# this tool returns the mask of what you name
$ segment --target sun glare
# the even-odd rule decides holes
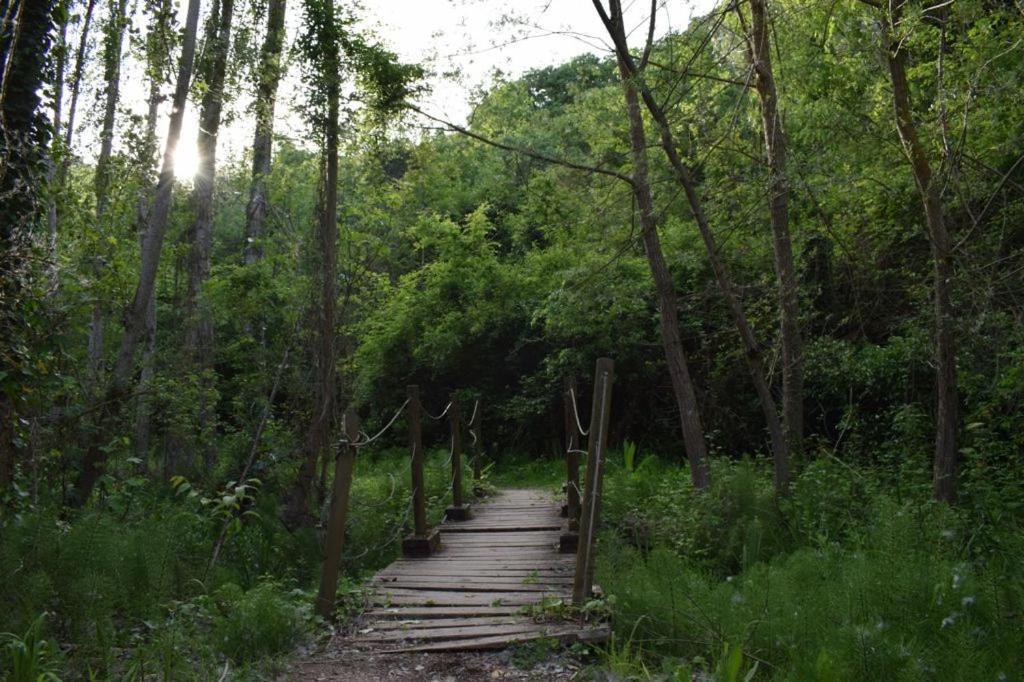
[[[174,153],[174,169],[177,180],[191,182],[197,172],[199,159],[197,149],[195,143],[182,140],[177,147]]]

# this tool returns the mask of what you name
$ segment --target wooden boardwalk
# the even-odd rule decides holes
[[[528,609],[546,598],[570,603],[576,555],[558,553],[559,537],[567,524],[560,514],[560,504],[550,494],[532,489],[504,490],[487,501],[474,506],[472,519],[465,521],[447,521],[440,526],[442,549],[428,559],[401,558],[372,577],[371,607],[353,643],[393,651],[452,651],[502,648],[512,643],[541,638],[594,641],[604,639],[606,629],[585,626],[572,621],[538,619]]]

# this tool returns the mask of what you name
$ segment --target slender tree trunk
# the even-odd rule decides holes
[[[127,0],[111,1],[109,22],[104,38],[104,56],[105,104],[100,136],[100,151],[97,159],[94,183],[96,228],[101,235],[108,232],[104,227],[109,200],[112,147],[117,106],[120,92],[120,69],[124,30],[127,22],[126,11]],[[100,385],[105,344],[104,337],[107,313],[106,304],[103,296],[96,294],[93,302],[88,343],[89,373],[94,391]],[[105,270],[104,262],[109,254],[96,254],[93,266],[94,281],[98,281]]]
[[[61,0],[57,6],[63,16],[59,26],[54,63],[54,90],[52,108],[53,114],[52,123],[54,145],[53,147],[57,157],[56,163],[51,159],[50,183],[53,184],[57,176],[57,164],[61,155],[57,141],[61,140],[61,126],[63,114],[64,86],[67,64],[67,17],[70,0]],[[56,291],[58,283],[58,272],[56,260],[57,248],[58,222],[57,205],[55,191],[51,193],[48,205],[47,226],[48,230],[47,253],[51,291]]]
[[[691,171],[679,154],[664,107],[658,103],[650,89],[644,83],[639,69],[623,40],[614,40],[617,56],[627,66],[644,103],[659,129],[661,146],[687,199],[691,213],[703,241],[716,280],[744,346],[744,355],[766,422],[773,454],[775,489],[782,494],[786,491],[788,482],[788,449],[778,409],[765,376],[761,347],[753,332],[726,265],[720,256],[716,241],[705,212]]]
[[[253,146],[252,176],[246,216],[244,263],[248,266],[257,262],[263,257],[261,242],[268,205],[266,179],[271,169],[274,114],[277,91],[282,72],[281,65],[286,7],[286,0],[269,0],[266,36],[262,47],[255,109],[256,125]]]
[[[185,306],[185,349],[194,366],[202,371],[208,364],[212,340],[212,324],[201,300],[203,287],[209,276],[211,259],[213,216],[213,196],[216,166],[216,148],[224,96],[224,88],[233,12],[233,0],[220,0],[215,3],[206,34],[206,55],[199,74],[207,86],[201,102],[197,146],[199,161],[191,200],[194,213],[194,220],[189,231],[190,247],[188,258],[188,276]]]
[[[205,374],[212,361],[213,327],[209,313],[202,299],[202,292],[210,273],[213,238],[213,198],[216,168],[216,149],[224,97],[224,90],[233,14],[233,0],[221,0],[215,3],[207,31],[205,57],[200,73],[207,87],[201,100],[197,146],[199,161],[191,200],[195,218],[190,229],[190,245],[187,268],[188,275],[185,306],[185,353],[192,370],[197,373],[200,388],[197,421],[198,430],[196,443],[207,467],[211,466],[214,453],[206,438],[210,407],[207,400],[209,382]]]
[[[936,371],[936,434],[933,465],[933,495],[937,500],[950,504],[956,502],[958,465],[957,436],[958,389],[956,374],[956,356],[953,332],[956,315],[951,296],[951,284],[953,276],[952,242],[944,220],[939,182],[935,182],[926,151],[919,139],[913,117],[906,71],[907,52],[898,32],[905,0],[895,0],[887,18],[885,50],[893,89],[893,102],[898,134],[910,164],[911,171],[922,202],[933,261],[934,310],[935,322],[934,336]]]
[[[158,52],[160,39],[166,27],[163,23],[169,15],[170,0],[161,0],[161,4],[155,12],[150,25],[151,35],[147,37],[147,57],[150,79],[150,85],[144,142],[138,161],[139,173],[139,191],[136,210],[136,228],[140,245],[140,253],[144,245],[149,221],[149,209],[153,192],[153,171],[157,146],[156,129],[161,94],[160,90],[163,74],[160,67],[161,57]],[[136,405],[134,428],[134,456],[140,461],[139,470],[146,471],[150,444],[151,414],[151,401],[148,395],[155,370],[156,348],[156,291],[148,300],[144,325],[142,358],[139,380],[139,393]]]
[[[67,122],[65,128],[65,135],[64,144],[67,154],[71,153],[75,129],[75,122],[77,111],[77,106],[82,83],[88,47],[88,38],[95,6],[97,0],[87,0],[86,9],[83,20],[82,30],[76,52],[75,67],[72,79]],[[67,166],[66,162],[62,168],[66,171]]]
[[[141,267],[134,297],[125,315],[124,331],[115,366],[100,411],[101,419],[84,458],[83,467],[78,484],[78,503],[83,505],[106,466],[106,454],[103,449],[104,427],[111,425],[127,398],[127,390],[134,366],[136,350],[145,332],[147,315],[154,289],[157,271],[168,220],[175,176],[173,162],[175,149],[178,144],[191,76],[195,50],[200,0],[189,0],[184,36],[161,171],[157,185],[148,229],[141,253]]]
[[[337,202],[339,115],[339,81],[340,58],[332,2],[324,4],[324,30],[318,39],[323,56],[321,66],[325,84],[326,106],[326,120],[324,124],[324,148],[321,170],[320,194],[318,204],[318,233],[321,256],[321,299],[317,329],[315,402],[308,437],[307,451],[299,470],[293,494],[290,513],[293,519],[309,518],[306,510],[316,472],[318,458],[330,456],[331,435],[335,419],[335,336],[337,259],[336,252],[337,232]]]
[[[681,337],[675,285],[665,260],[658,233],[649,178],[646,135],[626,37],[620,0],[610,0],[610,17],[599,0],[592,1],[616,47],[617,58],[630,127],[630,139],[633,164],[632,184],[640,215],[642,241],[655,288],[660,320],[660,332],[679,413],[684,445],[694,487],[705,490],[710,484],[706,443],[695,392]],[[652,46],[654,19],[652,14],[650,30],[643,63]]]
[[[801,334],[799,318],[799,288],[792,250],[789,222],[788,199],[789,190],[786,172],[786,139],[778,106],[778,99],[772,66],[766,0],[750,0],[752,22],[748,43],[748,56],[755,75],[755,87],[760,99],[767,165],[769,173],[768,185],[770,217],[773,236],[772,242],[779,300],[783,385],[783,416],[786,439],[791,454],[798,457],[802,449],[803,427],[803,367]],[[788,477],[788,472],[784,472],[784,483]]]

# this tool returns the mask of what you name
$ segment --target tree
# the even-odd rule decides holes
[[[103,398],[98,406],[98,424],[89,442],[78,483],[77,502],[84,504],[105,468],[107,457],[103,440],[128,396],[129,384],[134,367],[136,351],[145,332],[147,315],[152,297],[170,210],[171,195],[175,179],[174,152],[179,141],[195,52],[200,0],[189,0],[182,46],[161,170],[158,180],[146,235],[141,252],[141,265],[134,296],[124,318],[124,329],[116,362]]]
[[[104,229],[109,201],[111,164],[115,121],[120,92],[120,78],[123,38],[128,19],[126,14],[127,0],[110,0],[108,22],[104,32],[103,68],[104,72],[104,107],[100,135],[100,149],[96,163],[94,180],[95,208],[94,216],[97,230],[101,235],[111,232]],[[104,353],[104,334],[106,322],[106,303],[101,295],[94,295],[88,345],[90,382],[94,390],[99,384]],[[95,279],[99,280],[108,256],[102,251],[96,254],[93,266]],[[100,244],[106,244],[106,240],[101,239]]]
[[[638,66],[622,36],[612,37],[617,57],[626,68],[659,130],[661,146],[677,180],[684,191],[691,213],[702,239],[717,284],[743,343],[744,355],[769,433],[773,456],[775,486],[777,491],[784,492],[788,484],[789,450],[779,417],[778,408],[765,376],[761,347],[752,329],[728,268],[722,257],[695,182],[693,171],[681,157],[666,111],[666,105],[659,103],[644,79],[643,71]],[[652,22],[655,15],[656,4],[652,3]]]
[[[771,56],[771,48],[766,0],[749,0],[752,20],[747,35],[748,57],[755,76],[754,84],[760,101],[766,161],[768,172],[768,198],[779,306],[783,385],[783,416],[786,440],[790,454],[798,456],[802,449],[803,427],[803,368],[801,335],[799,317],[799,289],[790,236],[788,199],[789,189],[786,166],[786,138],[780,113]],[[781,477],[781,487],[785,488],[789,471],[777,472],[777,478]],[[738,4],[737,10],[742,22],[743,14]]]
[[[696,397],[680,333],[675,285],[666,263],[657,230],[657,223],[648,172],[647,143],[634,74],[629,62],[626,32],[620,0],[610,0],[608,12],[599,0],[594,0],[594,4],[606,29],[620,51],[626,55],[618,54],[619,69],[629,119],[631,148],[633,163],[632,188],[640,213],[641,237],[656,292],[662,341],[679,412],[685,449],[694,486],[700,489],[708,488],[710,481],[707,459],[707,449]],[[652,12],[647,43],[639,70],[645,65],[653,43],[654,16]]]
[[[925,148],[920,139],[914,119],[907,76],[908,49],[905,43],[907,30],[904,15],[908,0],[894,0],[884,11],[884,50],[892,87],[892,100],[898,135],[907,159],[923,208],[928,239],[931,247],[933,279],[935,388],[936,404],[936,432],[933,465],[933,494],[936,499],[951,505],[956,500],[958,459],[957,441],[958,395],[954,327],[956,315],[951,295],[953,275],[952,243],[943,212],[940,181],[935,177]]]
[[[266,179],[271,168],[275,105],[278,86],[282,73],[281,59],[284,40],[284,25],[286,10],[286,0],[269,0],[267,11],[267,29],[260,55],[258,82],[254,107],[256,123],[253,145],[252,177],[250,187],[250,196],[246,212],[244,261],[249,266],[262,258],[261,243],[268,204]]]
[[[197,76],[204,88],[200,108],[197,147],[199,161],[191,199],[191,205],[194,217],[188,232],[189,249],[188,256],[187,290],[185,301],[185,352],[191,364],[200,371],[208,365],[212,338],[212,323],[201,301],[203,285],[209,277],[213,230],[213,194],[216,166],[216,149],[224,98],[224,90],[233,14],[233,0],[215,0],[207,24],[203,57],[197,69]],[[200,424],[205,420],[200,407]]]
[[[335,16],[334,0],[306,0],[305,8],[307,32],[303,40],[303,48],[310,62],[310,76],[315,124],[322,141],[317,210],[317,237],[320,259],[318,277],[320,285],[320,301],[316,311],[315,382],[314,401],[304,455],[296,479],[288,513],[294,521],[308,521],[307,503],[312,489],[318,458],[329,457],[332,431],[336,414],[335,319],[336,314],[338,167],[340,90],[340,26]]]
[[[4,8],[5,25],[0,28],[0,144],[0,203],[4,207],[0,219],[0,329],[5,330],[5,342],[0,351],[4,369],[0,393],[0,492],[14,479],[17,419],[21,391],[14,390],[21,369],[26,365],[28,349],[17,342],[22,304],[30,278],[29,265],[33,227],[43,216],[42,191],[46,174],[46,150],[50,136],[50,128],[42,111],[40,94],[47,64],[46,54],[51,41],[53,0],[14,2]]]

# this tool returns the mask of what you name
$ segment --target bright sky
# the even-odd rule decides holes
[[[469,114],[474,91],[491,83],[497,71],[513,78],[531,69],[557,64],[582,53],[608,54],[604,30],[590,0],[524,0],[514,3],[504,0],[363,0],[365,22],[403,61],[423,63],[433,75],[428,79],[433,92],[419,102],[425,110],[456,122],[464,122]],[[253,121],[246,113],[251,98],[243,95],[231,107],[238,114],[221,128],[219,160],[237,158],[251,143]],[[277,132],[301,141],[306,131],[293,105],[301,100],[301,83],[294,67],[280,87]],[[659,2],[658,35],[670,30],[683,30],[693,16],[700,16],[712,10],[715,0],[663,0]],[[185,179],[195,173],[197,117],[194,106],[188,110],[178,153],[178,176]],[[626,0],[627,18],[636,45],[644,39],[649,4],[643,0]],[[138,73],[126,81],[125,103],[141,114],[145,97],[143,80]],[[289,0],[289,41],[294,38],[301,16],[301,0]],[[166,119],[161,120],[160,131],[166,130]],[[186,1],[180,0],[182,16]]]

